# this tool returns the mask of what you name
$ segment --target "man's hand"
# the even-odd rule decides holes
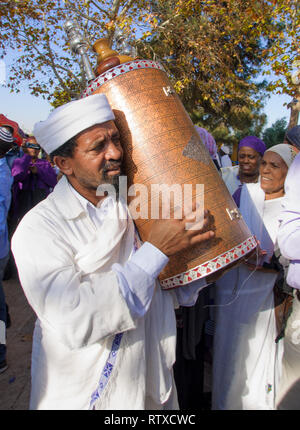
[[[186,224],[196,222],[197,218],[197,212],[192,212],[195,208],[195,204],[191,212],[185,217],[178,219],[163,219],[154,221],[147,240],[149,242],[162,251],[166,256],[172,256],[178,252],[196,245],[213,238],[215,234],[213,228],[212,222],[213,218],[208,211],[204,211],[204,222],[199,222],[195,224],[193,229],[186,229]]]

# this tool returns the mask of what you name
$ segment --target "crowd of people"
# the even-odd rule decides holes
[[[15,122],[9,120],[2,114],[0,120],[0,238],[0,356],[0,373],[2,373],[8,368],[6,357],[6,329],[10,326],[11,320],[9,311],[9,307],[6,301],[2,283],[3,279],[9,278],[15,270],[15,266],[13,257],[11,253],[10,244],[11,238],[18,224],[26,213],[49,194],[53,189],[57,182],[57,174],[48,161],[39,157],[41,155],[41,149],[33,136],[25,135]]]
[[[288,130],[284,142],[269,148],[257,136],[247,136],[240,140],[238,147],[238,163],[233,166],[228,145],[218,145],[210,132],[200,126],[195,128],[258,245],[256,249],[231,268],[176,289],[164,291],[160,288],[158,276],[173,255],[200,243],[212,241],[216,233],[210,227],[210,212],[205,210],[204,224],[190,231],[185,228],[186,223],[197,219],[197,208],[177,219],[154,220],[146,241],[142,243],[125,201],[96,193],[101,183],[115,186],[122,171],[123,151],[113,112],[105,95],[97,95],[70,102],[52,112],[46,120],[35,124],[32,136],[22,134],[12,121],[1,118],[0,127],[0,374],[7,370],[6,332],[11,320],[2,282],[10,260],[30,305],[37,316],[33,337],[30,409],[172,409],[257,410],[300,409],[300,251],[298,238],[300,230],[299,180],[300,172],[300,125]],[[208,353],[212,366],[211,406],[207,404],[203,390],[205,361]],[[213,327],[209,344],[206,329],[209,321]]]

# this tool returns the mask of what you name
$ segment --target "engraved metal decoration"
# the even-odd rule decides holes
[[[121,54],[130,56],[134,58],[137,56],[137,52],[135,48],[131,45],[130,44],[128,40],[124,35],[122,31],[119,27],[116,27],[116,29],[114,35],[114,39],[115,49]]]
[[[80,55],[82,59],[83,63],[84,70],[86,74],[87,80],[89,82],[95,79],[96,77],[95,73],[94,73],[89,61],[87,54],[88,48],[88,44],[87,42],[80,33],[79,29],[77,25],[71,21],[65,21],[64,28],[67,34],[70,44],[72,51],[76,54]]]
[[[171,96],[169,95],[175,94],[175,90],[170,86],[166,86],[168,87],[163,87],[163,90],[166,96]]]
[[[226,212],[227,211],[229,217],[232,221],[236,219],[241,219],[242,217],[242,216],[238,209],[236,208],[232,209],[226,208]]]
[[[192,135],[192,136],[188,143],[185,147],[182,153],[183,156],[188,157],[197,161],[203,162],[207,165],[209,165],[211,161],[210,156],[204,145],[199,142],[200,138],[199,138],[194,135]]]

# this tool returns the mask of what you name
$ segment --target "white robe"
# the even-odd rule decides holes
[[[282,341],[276,344],[275,339],[277,335],[274,306],[273,289],[277,274],[251,271],[243,263],[224,275],[216,284],[216,327],[214,340],[213,371],[213,388],[212,409],[250,409],[275,409],[275,396],[281,371]],[[281,199],[265,201],[263,191],[258,183],[244,185],[241,194],[240,210],[251,231],[261,242],[261,247],[267,251],[266,262],[272,255],[279,225],[278,220],[281,204]]]
[[[32,361],[32,387],[30,409],[89,409],[92,394],[97,390],[100,377],[106,377],[106,383],[94,405],[96,409],[157,409],[178,407],[172,372],[172,367],[175,360],[176,328],[174,309],[174,294],[168,291],[162,291],[158,283],[148,312],[141,318],[133,318],[119,288],[117,274],[110,270],[113,263],[124,264],[132,254],[134,233],[132,223],[110,226],[110,220],[105,220],[100,233],[95,227],[79,201],[69,189],[67,181],[63,176],[50,196],[25,215],[12,240],[12,247],[18,268],[21,283],[28,300],[38,317],[34,331]],[[112,347],[116,334],[124,333],[116,355]],[[109,356],[113,358],[113,367],[107,361]]]
[[[221,157],[221,166],[224,167],[230,167],[232,166],[232,162],[230,157],[228,157],[230,156],[226,154]]]
[[[220,171],[221,171],[222,178],[231,195],[235,192],[241,183],[238,177],[239,171],[239,167],[240,166],[236,165],[235,166],[225,167],[221,167]]]

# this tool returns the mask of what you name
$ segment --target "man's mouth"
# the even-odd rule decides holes
[[[270,181],[273,179],[269,178],[263,176],[262,175],[261,180]]]
[[[105,173],[108,174],[113,174],[111,175],[116,174],[117,174],[121,172],[121,168],[119,167],[115,167],[117,168],[107,169]]]

